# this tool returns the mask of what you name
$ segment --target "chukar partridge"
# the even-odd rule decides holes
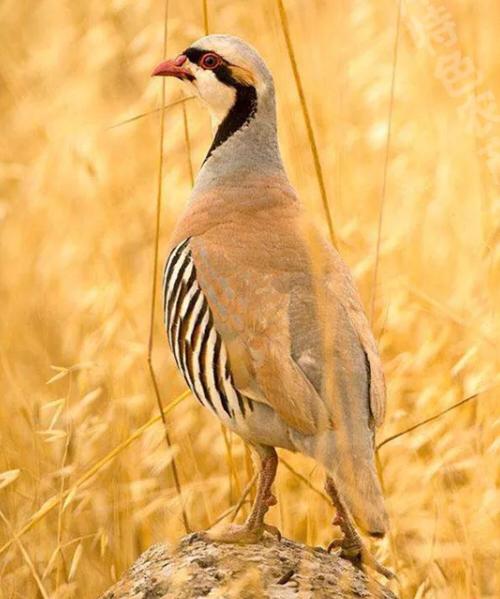
[[[374,428],[384,420],[385,388],[379,355],[351,275],[336,250],[309,221],[285,173],[278,145],[273,77],[256,50],[240,39],[225,34],[202,37],[173,60],[164,61],[155,68],[152,75],[177,77],[208,106],[217,132],[196,179],[190,201],[173,234],[164,273],[164,317],[169,342],[177,364],[196,399],[257,451],[261,467],[255,503],[245,524],[231,526],[210,535],[221,542],[257,542],[265,531],[278,532],[263,521],[266,512],[276,501],[270,490],[277,470],[276,446],[311,456],[327,470],[326,489],[338,511],[334,523],[341,527],[345,537],[331,546],[340,546],[344,555],[388,575],[366,549],[352,521],[369,536],[382,537],[387,530],[387,516],[375,466]]]

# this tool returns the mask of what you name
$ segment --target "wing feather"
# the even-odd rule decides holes
[[[385,389],[382,368],[375,342],[349,271],[337,252],[324,240],[313,226],[304,225],[304,216],[296,205],[276,200],[274,204],[268,199],[268,204],[261,202],[257,208],[232,211],[229,216],[208,222],[200,208],[196,208],[195,228],[182,225],[177,230],[177,240],[188,234],[199,283],[210,306],[216,328],[226,346],[234,382],[241,394],[270,405],[292,428],[311,435],[324,427],[333,425],[340,406],[353,423],[358,416],[363,427],[370,420],[377,425],[383,421],[385,407]],[[335,387],[332,391],[325,382],[332,371]]]

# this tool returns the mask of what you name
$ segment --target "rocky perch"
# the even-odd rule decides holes
[[[267,536],[260,544],[242,545],[212,543],[198,533],[183,537],[177,548],[172,549],[163,544],[154,545],[143,554],[114,586],[102,595],[101,599],[191,599],[203,597],[254,599],[267,598],[272,599],[339,598],[371,598],[392,599],[396,597],[390,590],[356,568],[350,562],[319,548],[311,548],[287,539],[279,540]]]

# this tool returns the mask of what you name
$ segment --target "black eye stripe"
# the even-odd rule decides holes
[[[215,52],[210,50],[204,50],[194,47],[190,47],[181,54],[185,55],[192,63],[198,64],[204,55],[208,53],[218,55],[222,62],[219,66],[210,70],[216,75],[217,79],[226,85],[237,88],[242,87],[241,83],[232,77],[231,72],[229,67],[234,66]]]
[[[181,54],[183,54],[192,62],[197,64],[205,54],[209,53],[209,51],[191,47],[187,49]]]

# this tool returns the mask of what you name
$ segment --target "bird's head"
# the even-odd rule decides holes
[[[239,38],[227,35],[210,35],[199,39],[175,58],[161,63],[154,69],[152,76],[171,76],[180,79],[206,103],[216,123],[221,123],[238,101],[246,103],[250,110],[255,111],[260,101],[274,89],[271,75],[264,62],[254,48]]]

